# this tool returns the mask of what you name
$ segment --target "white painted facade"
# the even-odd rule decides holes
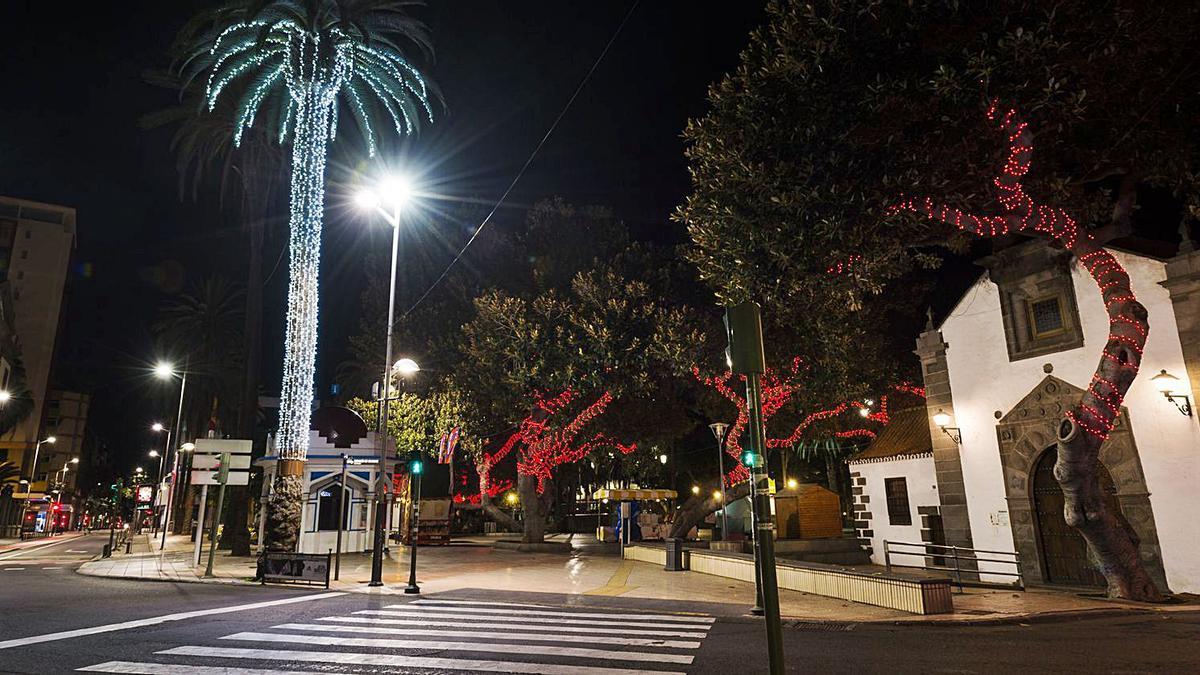
[[[975,549],[1015,551],[1000,458],[996,422],[1042,382],[1051,366],[1054,376],[1086,390],[1108,335],[1108,320],[1098,288],[1085,270],[1073,264],[1071,274],[1085,344],[1081,347],[1014,361],[1009,361],[998,288],[985,276],[971,287],[941,326],[953,399],[952,425],[961,429],[961,468],[969,507],[970,527]],[[1129,273],[1133,291],[1148,311],[1150,330],[1139,374],[1124,400],[1149,492],[1168,584],[1174,592],[1200,592],[1200,520],[1195,514],[1200,513],[1200,432],[1196,417],[1187,417],[1152,386],[1151,377],[1164,369],[1181,379],[1186,391],[1190,391],[1174,310],[1167,290],[1159,284],[1166,278],[1165,262],[1113,249],[1112,253]],[[870,484],[872,499],[883,499],[883,486]]]
[[[864,479],[863,494],[868,496],[871,515],[870,542],[872,564],[885,564],[884,541],[914,543],[921,543],[922,520],[918,511],[919,507],[938,507],[939,499],[933,457],[929,454],[849,462],[850,471],[857,473]],[[885,479],[905,477],[907,487],[911,525],[891,524],[886,500]],[[902,556],[893,557],[893,561],[901,564],[920,565],[920,558]],[[913,551],[917,550],[910,547],[901,550]]]

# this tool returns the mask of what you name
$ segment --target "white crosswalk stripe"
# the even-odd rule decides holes
[[[89,672],[200,675],[270,675],[361,672],[405,672],[410,669],[490,673],[535,673],[549,675],[684,675],[682,669],[692,666],[704,638],[717,620],[712,617],[693,614],[654,614],[590,607],[570,608],[535,604],[461,600],[422,599],[412,603],[387,605],[381,610],[357,610],[349,616],[327,616],[305,622],[276,623],[219,637],[222,644],[185,644],[155,652],[154,658],[143,661],[108,661],[79,669]]]

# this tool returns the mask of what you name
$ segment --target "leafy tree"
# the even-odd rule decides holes
[[[688,225],[694,244],[688,255],[723,299],[756,298],[775,308],[796,307],[801,315],[835,318],[834,326],[856,324],[858,308],[892,301],[889,285],[936,263],[939,251],[963,251],[969,234],[992,234],[979,226],[1048,237],[1078,257],[1095,254],[1094,244],[1130,230],[1144,187],[1157,187],[1175,196],[1193,219],[1200,214],[1200,183],[1194,164],[1200,148],[1189,123],[1200,111],[1200,98],[1188,84],[1200,7],[1185,2],[1036,2],[960,3],[952,0],[903,3],[826,0],[819,2],[772,2],[767,25],[754,33],[738,68],[709,89],[710,113],[689,123],[685,135],[694,188],[675,216]],[[1098,444],[1090,433],[1060,448],[1064,492],[1069,494],[1068,520],[1078,523],[1110,583],[1110,593],[1129,597],[1156,598],[1119,524],[1111,516],[1086,517],[1098,488],[1088,458]],[[997,215],[959,228],[921,200],[928,195],[938,204],[962,205]],[[1069,215],[1091,233],[1070,236],[1022,213],[1040,204],[1047,214]],[[1026,117],[999,115],[1000,135],[989,129],[984,113],[996,98],[1020,110]],[[1027,176],[1031,129],[1052,138]],[[1134,302],[1115,302],[1106,290],[1113,314],[1143,325]],[[1123,394],[1137,368],[1135,360],[1121,364],[1113,393]],[[1078,428],[1069,416],[1064,428]]]
[[[205,101],[210,112],[222,95],[236,96],[238,111],[233,131],[233,144],[240,144],[244,131],[264,122],[292,145],[288,310],[278,444],[281,465],[268,507],[267,547],[292,551],[299,535],[296,515],[303,497],[302,470],[308,435],[316,352],[319,259],[324,208],[324,184],[329,142],[337,136],[339,116],[348,116],[358,128],[369,154],[374,154],[381,131],[392,128],[399,136],[415,132],[423,118],[432,119],[430,102],[435,94],[423,76],[408,60],[400,43],[430,55],[431,47],[426,26],[404,13],[409,2],[394,0],[235,0],[197,18],[184,32],[184,41],[193,44],[182,66],[186,81],[205,78]]]

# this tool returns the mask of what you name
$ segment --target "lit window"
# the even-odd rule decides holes
[[[1034,338],[1041,338],[1060,334],[1065,331],[1064,314],[1061,299],[1057,296],[1037,300],[1029,303],[1029,309],[1030,327]]]
[[[890,525],[912,525],[912,518],[907,490],[906,479],[902,477],[885,479],[885,486],[886,500]]]

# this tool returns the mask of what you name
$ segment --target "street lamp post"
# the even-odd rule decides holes
[[[150,507],[152,532],[157,532],[158,524],[159,521],[157,512],[158,504],[158,496],[163,480],[163,476],[165,453],[160,453],[155,449],[151,449],[148,453],[149,458],[156,458],[160,461],[156,477],[155,488],[153,493]]]
[[[181,373],[176,373],[173,365],[165,362],[161,362],[156,365],[154,372],[161,379],[169,379],[178,375],[181,380],[176,421],[173,429],[166,429],[165,452],[173,457],[172,465],[173,469],[172,475],[173,479],[168,489],[162,536],[160,543],[160,550],[164,549],[166,536],[171,524],[171,511],[175,492],[174,485],[179,482],[179,451],[172,452],[171,434],[173,430],[176,434],[176,441],[180,440],[181,436],[182,410],[186,388],[188,369],[187,365]],[[164,430],[161,424],[155,424],[154,430],[160,432]]]
[[[388,413],[392,368],[392,339],[394,319],[400,219],[400,211],[412,192],[406,182],[396,177],[383,182],[383,196],[391,210],[383,208],[380,195],[368,190],[361,192],[356,199],[363,208],[372,208],[384,218],[392,228],[392,239],[388,311],[385,341],[385,356],[379,417],[379,424],[383,432],[379,438],[380,444],[378,453],[379,465],[377,472],[375,526],[370,587],[382,586],[383,549],[386,543],[386,446]]]
[[[65,489],[65,478],[71,464],[78,464],[80,458],[76,457],[64,463],[63,468],[55,473],[55,483],[58,487],[55,503],[58,508],[53,509],[54,513],[51,529],[52,533],[58,529],[58,521],[62,500],[61,501],[62,494]],[[61,480],[59,477],[60,473],[62,476]]]
[[[720,475],[719,479],[722,507],[721,511],[722,517],[722,539],[728,539],[727,509],[728,503],[726,498],[725,479],[725,475],[723,467],[723,457],[725,453],[725,443],[729,424],[721,422],[716,422],[709,425],[718,442],[718,454]]]

